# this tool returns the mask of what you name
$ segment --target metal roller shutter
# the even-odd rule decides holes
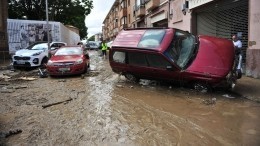
[[[248,0],[220,0],[216,2],[211,4],[210,4],[203,8],[196,10],[197,20],[197,33],[200,34],[220,37],[230,39],[233,34],[237,34],[238,33],[242,34],[241,40],[243,44],[243,62],[245,62],[246,54],[246,49],[248,46]]]

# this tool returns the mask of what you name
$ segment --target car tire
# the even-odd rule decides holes
[[[41,66],[44,67],[45,65],[46,63],[47,65],[48,59],[47,57],[44,57],[41,62]]]
[[[137,82],[135,83],[139,82],[140,79],[135,76],[135,75],[128,73],[127,73],[123,76],[127,77],[125,78],[132,82]]]

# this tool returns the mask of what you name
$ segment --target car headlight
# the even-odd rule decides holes
[[[41,54],[43,52],[38,52],[36,53],[35,53],[31,56],[36,56]]]
[[[47,66],[49,66],[53,65],[53,63],[50,59],[47,63]]]
[[[78,59],[80,60],[75,61],[75,64],[79,64],[83,63],[83,59]]]

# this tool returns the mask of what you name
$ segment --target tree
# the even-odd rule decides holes
[[[87,28],[85,25],[85,18],[89,13],[90,15],[91,10],[93,7],[93,0],[48,0],[48,4],[49,18],[50,21],[57,21],[62,23],[66,25],[71,25],[76,27],[79,29],[81,38],[85,38],[87,35]],[[46,0],[8,0],[9,8],[8,7],[9,18],[14,19],[22,19],[24,15],[25,16],[30,20],[46,20],[45,1]]]
[[[95,41],[95,36],[94,35],[92,36],[87,40],[90,41]]]

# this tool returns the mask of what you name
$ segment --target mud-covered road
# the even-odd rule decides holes
[[[191,145],[198,146],[237,145],[260,146],[260,103],[242,97],[234,92],[226,92],[222,91],[210,92],[199,92],[192,89],[175,86],[159,84],[153,81],[143,80],[138,84],[129,82],[123,77],[112,72],[107,59],[105,60],[98,56],[96,51],[91,52],[91,71],[83,77],[77,76],[53,78],[38,78],[36,71],[18,71],[11,73],[7,70],[0,72],[0,145],[116,145],[168,145]],[[20,78],[24,76],[29,78]]]

